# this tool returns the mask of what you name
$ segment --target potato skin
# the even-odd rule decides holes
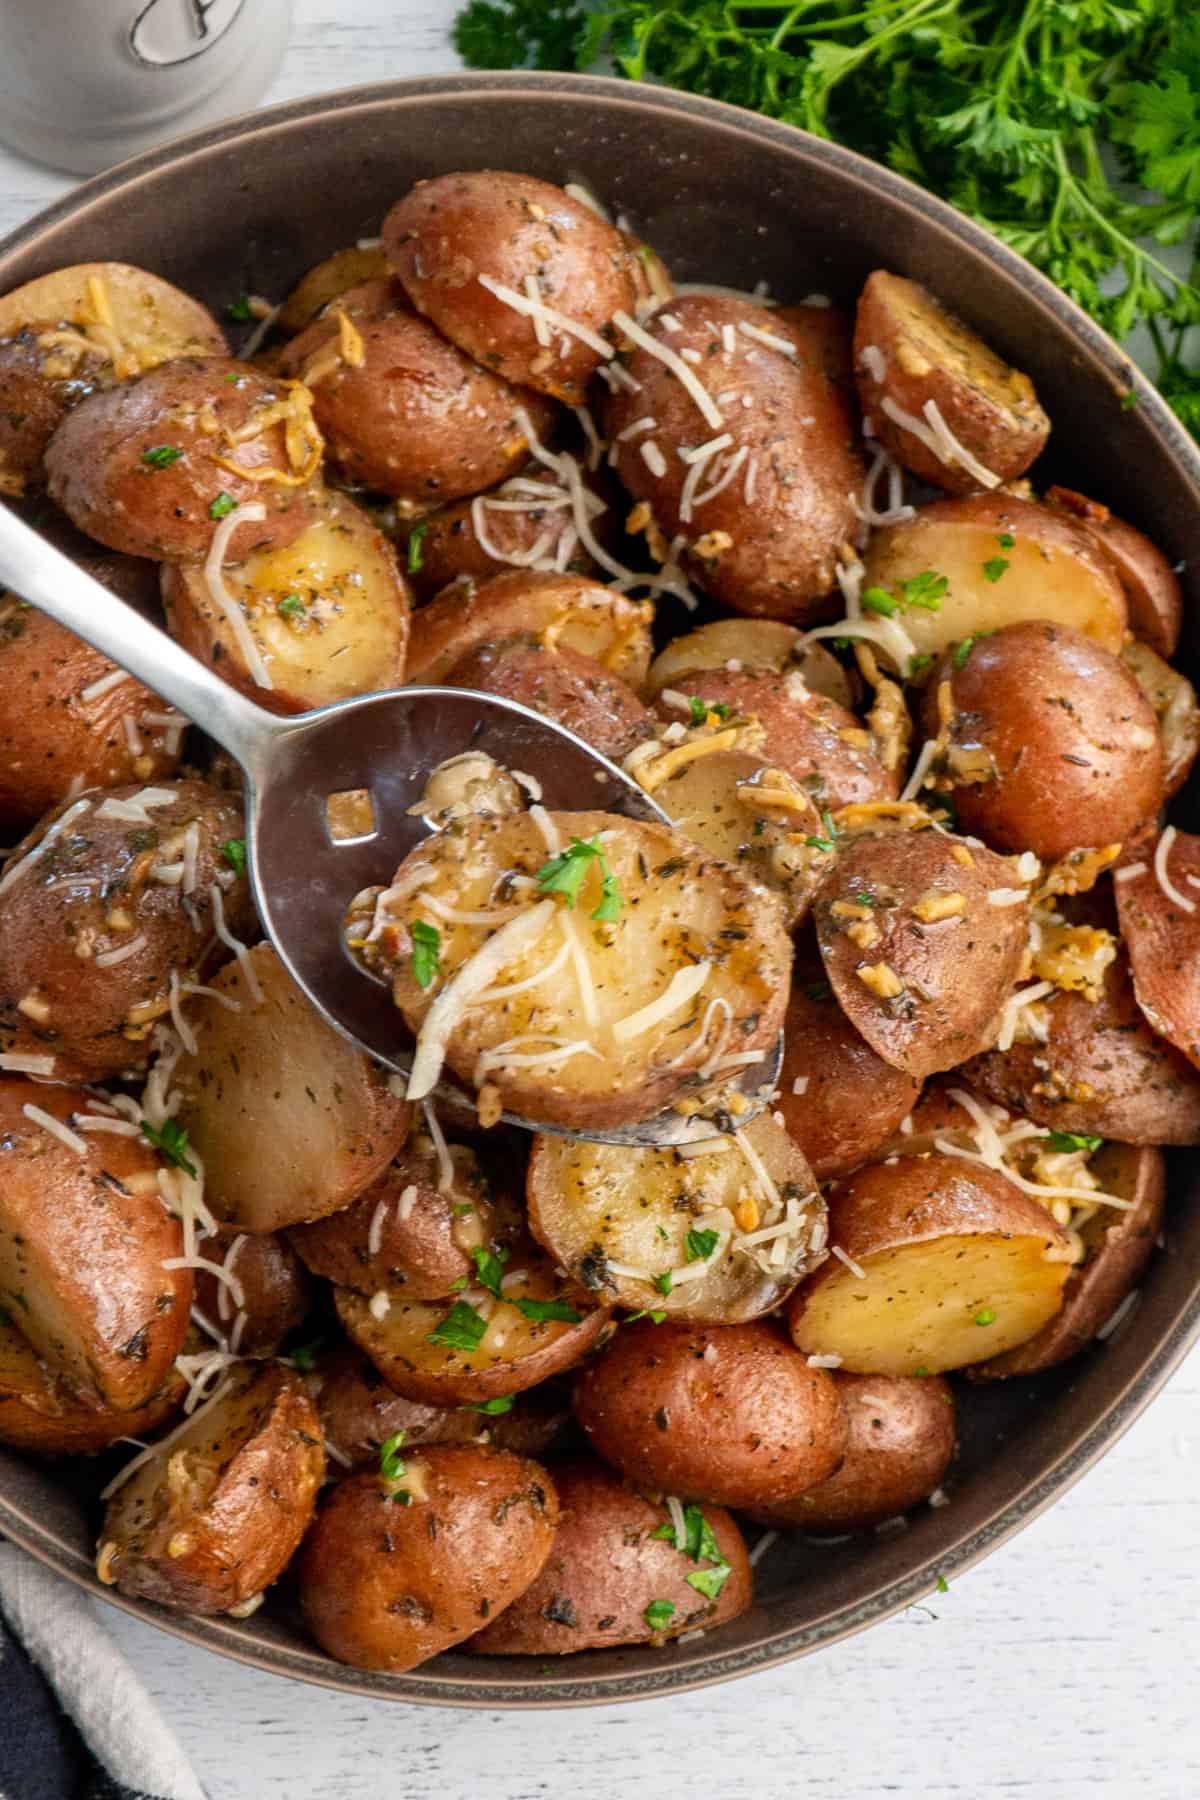
[[[1162,1224],[1166,1183],[1165,1159],[1158,1147],[1107,1143],[1088,1163],[1106,1191],[1133,1201],[1130,1210],[1117,1212],[1104,1208],[1082,1228],[1087,1254],[1083,1263],[1072,1268],[1065,1289],[1062,1310],[1034,1338],[1003,1355],[971,1367],[967,1372],[973,1379],[982,1380],[1029,1374],[1058,1365],[1086,1348],[1135,1283],[1152,1252]]]
[[[624,1325],[602,1356],[582,1372],[575,1385],[575,1414],[598,1454],[631,1481],[688,1498],[739,1508],[780,1503],[808,1490],[834,1470],[845,1452],[847,1424],[828,1371],[810,1367],[773,1325],[763,1320],[741,1325],[701,1327],[645,1321]]]
[[[0,1192],[0,1302],[41,1358],[79,1395],[117,1411],[140,1410],[166,1386],[187,1331],[193,1284],[188,1268],[164,1269],[163,1262],[183,1256],[183,1229],[158,1196],[158,1157],[142,1139],[99,1132],[83,1134],[87,1150],[81,1155],[25,1115],[25,1106],[37,1107],[65,1125],[92,1104],[86,1091],[0,1076],[0,1141],[6,1153],[4,1185]]]
[[[326,360],[326,352],[337,344],[343,315],[352,324],[362,344],[362,362],[339,360],[334,368],[313,381],[313,410],[331,458],[346,483],[380,491],[416,509],[480,492],[512,474],[528,455],[529,443],[513,412],[523,405],[540,435],[551,423],[552,409],[542,396],[519,390],[464,355],[407,304],[402,291],[386,280],[373,280],[351,289],[286,347],[280,361],[281,375],[302,380]]]
[[[17,1330],[0,1324],[0,1442],[37,1456],[84,1455],[96,1454],[125,1437],[141,1437],[162,1427],[180,1407],[188,1389],[182,1377],[172,1374],[161,1392],[133,1411],[116,1411],[79,1398],[39,1357]]]
[[[511,381],[540,390],[571,405],[584,404],[588,382],[603,359],[595,349],[573,336],[563,356],[557,338],[548,348],[538,344],[531,322],[480,284],[483,276],[524,295],[526,277],[535,276],[539,300],[606,338],[614,311],[632,312],[637,298],[634,250],[619,232],[557,186],[524,174],[484,170],[445,175],[419,183],[389,210],[382,227],[385,253],[418,312],[427,316],[443,335],[475,361]]]
[[[930,831],[863,834],[847,841],[817,896],[813,914],[826,975],[845,1014],[879,1057],[918,1080],[954,1066],[992,1041],[997,1014],[1014,987],[1024,957],[1029,920],[1028,904],[992,906],[988,893],[1013,887],[1013,869],[986,849],[972,847],[965,865],[953,855],[959,844],[947,834]],[[960,913],[927,922],[920,917],[923,905],[944,895],[962,902]],[[879,984],[889,971],[904,984],[894,998],[883,997]]]
[[[703,360],[692,370],[713,397],[729,389],[752,396],[752,407],[727,407],[721,429],[709,424],[684,386],[656,355],[636,345],[625,361],[641,392],[617,390],[604,403],[604,434],[613,441],[647,415],[659,421],[654,431],[618,443],[617,474],[636,499],[647,501],[667,538],[682,533],[689,544],[689,572],[713,597],[736,612],[802,623],[830,614],[838,549],[856,531],[852,499],[860,492],[864,474],[855,422],[847,402],[819,368],[739,332],[742,324],[781,337],[773,314],[748,302],[692,294],[678,297],[643,322],[643,328],[673,351],[697,350]],[[727,432],[734,438],[728,455],[745,447],[756,462],[752,499],[747,503],[744,477],[737,477],[686,521],[680,515],[687,468],[676,453]],[[651,442],[659,447],[666,473],[656,476],[642,452]],[[734,350],[724,349],[723,328],[727,325],[736,333]],[[661,324],[665,312],[681,327],[672,334]]]
[[[637,743],[653,733],[650,715],[630,686],[595,660],[564,645],[553,650],[537,637],[526,636],[480,645],[451,669],[444,679],[445,685],[479,690],[519,702],[568,729],[611,760],[620,762]]]
[[[696,691],[697,671],[727,671],[732,674],[740,668],[769,669],[781,674],[797,669],[809,691],[822,694],[848,708],[853,706],[856,692],[846,668],[818,641],[797,651],[801,631],[780,621],[734,617],[720,618],[674,638],[656,655],[646,679],[645,692],[655,698],[665,689]]]
[[[244,1356],[269,1355],[278,1351],[285,1338],[305,1322],[313,1291],[302,1263],[283,1235],[276,1233],[254,1235],[225,1228],[217,1238],[201,1237],[197,1245],[198,1254],[225,1267],[240,1285],[244,1301],[239,1308],[226,1284],[206,1270],[197,1270],[195,1281],[195,1307],[227,1337],[237,1329],[237,1319],[245,1317],[237,1338],[237,1350]]]
[[[884,769],[871,736],[858,717],[834,699],[810,689],[799,671],[782,672],[750,666],[737,670],[706,670],[672,680],[671,690],[727,706],[731,714],[756,717],[766,733],[758,754],[780,767],[809,790],[819,808],[894,799],[900,791],[899,776]],[[660,697],[655,706],[660,717],[670,723],[686,718],[680,707]]]
[[[45,460],[50,494],[82,531],[113,549],[159,560],[204,559],[217,526],[209,508],[224,493],[240,504],[259,501],[268,511],[264,521],[242,524],[234,535],[237,551],[294,540],[311,516],[305,486],[282,483],[278,476],[292,477],[281,424],[275,422],[243,443],[228,439],[285,398],[286,389],[254,368],[228,357],[177,357],[133,381],[90,396],[65,417],[47,447]],[[145,464],[144,454],[164,445],[182,452],[168,467]],[[253,479],[250,471],[274,470],[276,480]],[[217,434],[200,428],[201,417],[217,420]],[[220,455],[235,467],[215,461]]]
[[[39,338],[55,326],[45,319],[24,324],[10,334],[0,336],[0,494],[16,499],[42,484],[44,453],[53,433],[71,408],[111,377],[111,366],[98,346],[80,359],[69,377],[56,377],[47,371],[58,361],[53,350],[40,347]]]
[[[247,1365],[233,1378],[232,1393],[209,1415],[214,1429],[225,1411],[239,1420],[228,1441],[216,1448],[216,1481],[204,1483],[200,1470],[212,1464],[207,1457],[172,1449],[136,1473],[109,1501],[98,1559],[98,1573],[125,1594],[203,1616],[222,1613],[265,1590],[287,1567],[309,1523],[326,1466],[316,1412],[300,1378],[278,1365]],[[185,1468],[192,1479],[171,1483],[175,1468]]]
[[[981,484],[961,463],[946,463],[884,410],[884,400],[923,421],[925,404],[936,404],[950,432],[1000,483],[1021,476],[1041,452],[1050,433],[1050,420],[1039,405],[1030,378],[1010,367],[920,284],[880,269],[870,274],[858,301],[854,335],[855,366],[860,402],[876,439],[918,478],[952,493],[970,493]],[[871,347],[884,359],[881,377]]]
[[[1165,860],[1171,885],[1192,901],[1192,910],[1186,910],[1166,894],[1153,871],[1153,850],[1142,865],[1129,864],[1114,885],[1121,936],[1127,946],[1136,1000],[1152,1030],[1181,1052],[1195,1066],[1200,1068],[1200,922],[1196,910],[1196,891],[1188,878],[1200,879],[1200,837],[1175,831]]]
[[[714,1603],[687,1584],[687,1575],[712,1566],[709,1562],[693,1562],[670,1541],[652,1537],[671,1519],[667,1508],[634,1492],[600,1462],[580,1462],[554,1468],[561,1512],[550,1555],[532,1584],[495,1621],[471,1639],[468,1648],[482,1654],[565,1655],[587,1649],[634,1643],[662,1643],[689,1630],[714,1628],[745,1612],[752,1603],[753,1578],[739,1526],[725,1508],[708,1507],[704,1515],[731,1570]],[[676,1611],[664,1628],[652,1632],[644,1613],[654,1600],[670,1601]]]
[[[310,1630],[322,1648],[341,1661],[363,1669],[401,1673],[469,1636],[513,1601],[535,1579],[550,1552],[559,1511],[554,1485],[539,1464],[501,1451],[462,1445],[429,1445],[405,1462],[420,1471],[409,1505],[395,1505],[374,1474],[361,1473],[339,1483],[320,1510],[296,1561],[301,1605]]]
[[[645,676],[651,656],[650,626],[654,608],[646,601],[631,601],[585,576],[545,573],[513,569],[481,583],[458,582],[413,614],[406,675],[409,683],[437,683],[478,646],[516,636],[534,636],[556,648],[570,648],[595,658],[610,672],[638,689]]]
[[[1014,853],[1029,849],[1048,862],[1079,848],[1126,840],[1161,804],[1164,787],[1162,744],[1155,713],[1126,667],[1079,631],[1045,621],[1009,625],[972,645],[966,657],[946,655],[927,688],[925,722],[930,737],[937,731],[937,689],[948,680],[953,706],[948,767],[938,775],[938,784],[949,789],[962,830],[983,836],[995,849]],[[955,754],[985,763],[984,779],[955,784]]]
[[[1183,612],[1183,596],[1179,579],[1167,557],[1144,533],[1113,514],[1106,506],[1068,488],[1053,485],[1046,494],[1046,504],[1081,521],[1110,559],[1126,596],[1131,632],[1168,661],[1178,648]]]
[[[852,402],[856,402],[853,361],[853,320],[849,314],[837,307],[796,304],[770,308],[777,334],[795,343],[800,360],[820,370],[827,379]]]
[[[367,282],[386,279],[389,274],[387,260],[380,245],[364,248],[354,245],[333,253],[308,270],[288,295],[277,322],[282,330],[294,335],[304,331],[324,309],[343,295]]]
[[[917,1079],[881,1059],[847,1018],[815,966],[795,975],[784,1023],[785,1050],[776,1103],[788,1131],[803,1150],[818,1181],[848,1173],[871,1157],[914,1107],[921,1089]],[[803,1082],[803,1092],[795,1092],[796,1082]]]
[[[248,928],[252,915],[247,876],[236,876],[223,857],[221,845],[244,834],[242,808],[235,798],[194,780],[170,784],[174,799],[148,812],[154,823],[146,827],[102,816],[107,799],[128,800],[143,784],[135,783],[94,795],[68,828],[38,855],[35,847],[65,808],[43,821],[14,852],[14,859],[36,852],[7,891],[0,915],[0,1034],[8,1051],[53,1054],[57,1079],[99,1080],[145,1064],[150,1021],[167,1013],[171,970],[183,977],[194,974],[212,942],[210,886],[227,880],[222,903],[233,931]],[[197,824],[196,886],[188,913],[180,887],[152,878],[151,868],[182,858],[184,833]],[[136,952],[111,966],[97,964],[96,957],[142,938]]]
[[[1200,1075],[1178,1051],[1151,1031],[1137,1003],[1127,959],[1121,955],[1105,972],[1101,1001],[1092,1006],[1079,992],[1055,992],[1041,1005],[1048,1036],[1047,1044],[1017,1042],[1006,1052],[995,1050],[979,1055],[963,1068],[964,1078],[988,1098],[1048,1128],[1095,1135],[1135,1145],[1200,1144]]]
[[[559,505],[551,508],[537,497],[540,488],[562,491],[558,474],[533,462],[516,471],[521,487],[506,483],[483,499],[503,502],[503,508],[483,506],[484,536],[499,556],[486,549],[476,530],[474,498],[455,501],[423,517],[410,528],[404,541],[409,580],[420,598],[429,600],[457,579],[468,578],[480,584],[512,566],[528,565],[527,559],[540,544],[547,559],[556,558],[564,533],[574,530],[572,510]],[[603,546],[619,534],[617,492],[598,487],[599,475],[584,478],[584,487],[604,498],[609,510],[591,521],[592,532]],[[576,542],[563,572],[598,577],[601,572],[586,548]],[[524,503],[520,509],[509,510],[515,499]]]
[[[848,1421],[848,1439],[844,1459],[837,1470],[805,1495],[779,1508],[754,1510],[754,1517],[763,1524],[817,1534],[864,1530],[910,1509],[940,1485],[955,1451],[955,1418],[953,1390],[943,1378],[864,1375],[835,1370],[832,1376]]]

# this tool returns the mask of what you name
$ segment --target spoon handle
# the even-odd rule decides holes
[[[269,713],[241,695],[158,628],[66,557],[4,506],[0,504],[0,590],[6,587],[99,649],[211,735],[253,776],[270,744],[289,731],[289,721]]]

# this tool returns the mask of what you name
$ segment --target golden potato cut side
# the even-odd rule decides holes
[[[646,683],[648,697],[656,697],[665,689],[696,691],[693,678],[698,671],[726,669],[731,662],[745,667],[768,669],[781,673],[795,670],[812,692],[821,694],[848,708],[854,704],[854,692],[848,671],[822,643],[811,643],[797,654],[796,647],[802,635],[796,627],[774,620],[726,616],[673,638],[653,660]]]
[[[188,1390],[184,1379],[172,1371],[162,1392],[131,1412],[99,1407],[83,1400],[46,1366],[20,1332],[0,1321],[0,1442],[37,1456],[92,1455],[125,1438],[143,1436],[163,1426],[179,1408]]]
[[[407,663],[407,681],[436,684],[480,645],[516,636],[533,636],[549,648],[565,647],[597,660],[606,670],[638,689],[645,678],[651,655],[652,603],[628,598],[585,576],[513,569],[479,582],[469,577],[456,581],[414,613]]]
[[[388,265],[381,246],[353,245],[333,253],[308,270],[288,295],[277,321],[282,330],[294,335],[303,331],[325,307],[348,291],[364,282],[386,277]]]
[[[793,1341],[804,1353],[838,1357],[849,1372],[898,1376],[941,1373],[1008,1350],[1034,1336],[1060,1308],[1068,1274],[1067,1241],[1046,1211],[994,1169],[943,1154],[867,1166],[830,1194],[830,1243],[834,1257],[793,1297],[789,1317]]]
[[[414,1099],[429,1091],[444,1061],[467,1083],[493,1086],[505,1108],[530,1118],[575,1127],[603,1128],[641,1120],[744,1073],[753,1054],[765,1055],[776,1040],[786,1001],[792,949],[773,897],[672,830],[600,811],[465,819],[421,843],[400,866],[390,893],[384,949],[394,972],[394,999],[419,1041],[409,1088]],[[574,895],[547,891],[537,878],[552,859],[575,843],[596,845]],[[411,954],[413,928],[437,934],[437,968],[423,987]],[[710,1067],[715,1015],[729,1018],[723,1055]],[[606,879],[616,883],[616,917],[596,918],[605,906]],[[486,944],[489,963],[473,963]]]

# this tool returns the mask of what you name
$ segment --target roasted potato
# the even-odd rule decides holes
[[[723,1000],[741,1058],[770,1051],[782,1020],[792,950],[773,898],[672,830],[601,812],[469,818],[421,842],[398,869],[384,945],[393,952],[393,999],[419,1040],[408,1091],[415,1100],[430,1092],[444,1059],[464,1081],[493,1087],[506,1109],[537,1121],[601,1128],[643,1119],[704,1088],[709,1045],[697,1029],[700,1005]],[[536,884],[549,859],[593,838],[601,849],[582,856],[586,866],[573,891],[557,898]],[[423,987],[412,965],[410,932],[419,919],[439,932],[438,969]],[[604,897],[614,886],[621,900],[615,918]],[[493,903],[500,880],[515,904]]]
[[[571,405],[583,404],[591,375],[610,355],[601,347],[611,341],[614,313],[633,313],[637,298],[636,252],[616,229],[558,187],[524,174],[473,170],[420,182],[388,211],[383,227],[384,250],[416,309],[474,361],[516,383],[537,389]]]
[[[740,1529],[723,1507],[690,1508],[684,1516],[696,1539],[677,1545],[669,1508],[636,1493],[599,1462],[576,1462],[553,1470],[561,1511],[550,1555],[532,1585],[470,1642],[469,1649],[485,1654],[559,1655],[622,1644],[665,1642],[687,1631],[715,1628],[747,1610],[752,1601],[753,1578]]]
[[[335,252],[308,270],[288,295],[279,314],[278,324],[287,333],[295,335],[305,330],[330,304],[361,284],[386,278],[389,272],[387,259],[380,244],[358,244]]]
[[[654,608],[647,601],[634,601],[585,577],[513,570],[477,584],[471,581],[456,583],[413,615],[406,674],[411,683],[437,683],[480,644],[533,635],[551,649],[572,649],[597,660],[610,673],[638,689],[648,667],[651,651],[649,628]]]
[[[355,1667],[400,1674],[469,1636],[511,1603],[535,1579],[550,1552],[559,1515],[554,1485],[538,1463],[498,1450],[465,1445],[431,1445],[404,1459],[404,1472],[394,1490],[370,1473],[355,1474],[338,1484],[322,1506],[296,1563],[301,1605],[312,1635],[329,1654]],[[407,1496],[408,1504],[395,1504],[396,1493]]]
[[[907,1511],[940,1486],[955,1450],[954,1395],[948,1383],[939,1377],[918,1378],[878,1374],[855,1374],[838,1370],[832,1376],[849,1425],[844,1459],[835,1472],[804,1495],[775,1509],[755,1509],[753,1516],[764,1524],[818,1534],[865,1530]]]
[[[515,472],[529,455],[529,440],[514,413],[524,406],[538,436],[551,424],[552,408],[543,397],[515,387],[464,355],[407,305],[402,292],[387,280],[373,280],[350,290],[288,345],[280,360],[281,375],[299,380],[313,393],[313,414],[326,441],[327,455],[346,483],[389,495],[410,512],[483,491]]]
[[[347,1206],[386,1170],[407,1134],[412,1110],[392,1092],[385,1072],[350,1044],[314,1011],[267,944],[260,944],[219,972],[210,983],[220,996],[237,1001],[239,1010],[232,1013],[215,998],[200,996],[190,1014],[199,1049],[179,1059],[171,1081],[182,1097],[176,1117],[205,1164],[207,1205],[226,1226],[254,1233],[270,1232],[323,1217]]]
[[[160,1198],[158,1158],[143,1138],[91,1126],[102,1110],[86,1091],[0,1075],[0,1136],[6,1149],[6,1175],[0,1191],[0,1305],[48,1368],[75,1393],[106,1408],[124,1412],[143,1409],[167,1384],[187,1330],[193,1287],[191,1270],[183,1265],[183,1230]]]
[[[936,737],[945,701],[939,690],[949,684],[949,740],[934,766],[936,786],[949,791],[961,828],[983,836],[995,849],[1014,853],[1028,849],[1050,863],[1077,849],[1123,841],[1158,810],[1165,794],[1162,743],[1155,713],[1129,669],[1081,632],[1052,622],[1028,621],[1009,625],[943,658],[926,690],[926,731]]]
[[[0,675],[10,700],[0,725],[0,820],[5,827],[26,826],[84,787],[114,787],[137,780],[155,782],[172,775],[178,767],[187,720],[98,651],[41,612],[8,593],[0,591]]]
[[[809,1366],[770,1322],[705,1327],[646,1321],[623,1326],[601,1357],[580,1374],[575,1387],[575,1413],[596,1451],[631,1481],[688,1498],[739,1508],[778,1504],[807,1491],[835,1470],[847,1447],[847,1422],[828,1371]]]
[[[1079,522],[1043,506],[997,492],[938,501],[918,508],[914,518],[873,531],[864,556],[864,591],[879,587],[900,607],[902,625],[918,655],[937,655],[949,646],[1026,620],[1046,620],[1083,633],[1114,655],[1120,651],[1127,623],[1126,599],[1108,558]],[[935,610],[906,602],[906,584],[929,572],[948,581]]]
[[[312,517],[301,534],[286,546],[252,550],[238,565],[222,568],[220,579],[228,604],[199,566],[178,564],[163,567],[162,592],[169,630],[190,652],[269,710],[283,713],[303,711],[366,692],[396,687],[404,680],[410,598],[393,549],[360,508],[344,496],[328,491],[312,504]]]
[[[1107,507],[1071,490],[1056,485],[1048,490],[1045,503],[1078,519],[1092,533],[1112,562],[1125,595],[1131,632],[1164,659],[1173,656],[1178,645],[1183,613],[1183,596],[1177,574],[1164,553],[1137,529],[1112,514]]]
[[[214,1239],[203,1235],[197,1241],[197,1254],[225,1272],[220,1277],[210,1269],[198,1268],[195,1277],[195,1308],[227,1340],[233,1352],[245,1356],[265,1356],[277,1352],[285,1339],[305,1322],[313,1292],[302,1262],[282,1235],[274,1233],[253,1235],[225,1227]]]
[[[857,429],[848,403],[820,369],[799,357],[769,311],[744,301],[695,295],[678,297],[644,320],[625,364],[638,391],[619,388],[604,400],[605,435],[617,446],[617,472],[630,493],[648,505],[666,537],[684,536],[690,573],[712,596],[737,612],[803,623],[829,614],[839,548],[855,534],[854,502],[864,480]],[[696,382],[708,398],[702,409],[694,394]]]
[[[215,320],[200,303],[155,275],[121,263],[78,264],[38,278],[0,298],[0,494],[17,497],[42,481],[44,453],[50,437],[68,411],[91,392],[144,372],[167,359],[185,355],[224,355],[228,346]]]
[[[334,1290],[338,1316],[348,1336],[374,1362],[390,1386],[400,1395],[435,1406],[452,1407],[517,1394],[576,1364],[604,1338],[611,1309],[593,1305],[577,1282],[561,1276],[532,1243],[518,1243],[504,1265],[497,1260],[481,1269],[479,1284],[469,1283],[458,1295],[434,1302],[411,1301],[385,1293],[385,1307],[343,1287]]]
[[[798,668],[783,672],[749,666],[739,670],[719,669],[693,674],[659,695],[655,708],[668,723],[686,718],[691,697],[727,709],[731,716],[757,718],[765,734],[757,753],[805,786],[820,808],[895,799],[899,791],[898,777],[885,768],[876,741],[855,714],[827,695],[810,690]]]
[[[439,1156],[427,1138],[416,1138],[402,1149],[385,1173],[348,1207],[316,1222],[292,1229],[291,1242],[311,1271],[369,1298],[381,1290],[396,1291],[406,1300],[420,1301],[444,1299],[476,1273],[475,1252],[493,1254],[515,1236],[513,1208],[492,1204],[489,1182],[472,1150],[456,1145],[449,1150],[453,1173],[443,1176]]]
[[[723,617],[672,639],[655,658],[646,677],[646,690],[653,699],[668,689],[691,691],[697,689],[696,671],[725,671],[732,674],[744,669],[770,669],[779,674],[797,671],[807,689],[849,708],[854,704],[855,691],[845,667],[819,641],[799,648],[802,632],[780,621]]]
[[[918,282],[878,269],[869,276],[858,301],[854,334],[854,357],[860,403],[876,439],[918,478],[955,494],[994,487],[1023,475],[1040,453],[1050,434],[1050,423],[1027,376],[1009,366]]]
[[[1131,1290],[1148,1259],[1161,1229],[1165,1191],[1165,1161],[1159,1148],[1111,1143],[1102,1146],[1088,1164],[1104,1191],[1130,1201],[1129,1210],[1116,1212],[1101,1205],[1079,1230],[1084,1258],[1070,1268],[1061,1310],[1036,1335],[1008,1353],[970,1367],[971,1377],[984,1380],[1036,1372],[1056,1365],[1079,1353],[1093,1340]]]
[[[461,578],[482,582],[512,566],[599,577],[600,567],[580,540],[571,496],[556,471],[532,462],[491,493],[453,502],[403,528],[407,573],[418,597],[431,598]],[[604,549],[619,535],[619,522],[612,508],[620,493],[596,475],[584,480],[591,533]]]
[[[853,359],[853,319],[837,307],[800,303],[780,306],[770,309],[776,330],[795,345],[798,358],[816,368],[841,391],[853,399],[855,395]]]
[[[326,1467],[316,1411],[299,1377],[278,1365],[242,1364],[222,1383],[213,1397],[114,1492],[107,1509],[96,1560],[98,1578],[129,1596],[200,1615],[225,1613],[262,1593],[287,1567],[309,1523]]]
[[[299,385],[274,380],[248,365],[219,356],[176,358],[131,381],[90,395],[65,416],[45,449],[49,492],[78,528],[112,549],[157,560],[202,561],[209,555],[221,520],[245,505],[265,509],[238,520],[225,547],[230,557],[235,537],[239,553],[292,542],[311,520],[311,483],[320,470],[323,444],[311,414],[311,396]]]
[[[775,1308],[805,1272],[819,1263],[825,1240],[824,1209],[806,1161],[788,1135],[768,1117],[760,1116],[740,1134],[710,1138],[708,1148],[677,1150],[634,1149],[560,1137],[536,1136],[529,1163],[528,1198],[530,1227],[551,1256],[597,1297],[630,1310],[649,1310],[700,1323],[739,1323]]]
[[[346,1344],[321,1364],[313,1385],[327,1451],[333,1461],[355,1468],[377,1465],[382,1445],[401,1432],[405,1446],[429,1442],[491,1442],[518,1455],[539,1457],[553,1447],[570,1415],[568,1398],[554,1382],[544,1383],[519,1395],[445,1408],[406,1399],[390,1388],[372,1362]]]
[[[829,1194],[829,1230],[834,1256],[795,1293],[789,1307],[790,1330],[797,1349],[810,1355],[837,1356],[848,1371],[872,1375],[936,1374],[966,1365],[991,1350],[998,1354],[1032,1338],[1060,1308],[1068,1269],[1065,1237],[1043,1208],[990,1166],[939,1153],[871,1165],[846,1178]]]
[[[913,1109],[921,1089],[917,1079],[879,1057],[842,1010],[816,962],[795,974],[784,1022],[785,1051],[776,1106],[792,1139],[801,1147],[818,1181],[845,1174],[868,1160]]]
[[[1131,639],[1122,648],[1121,661],[1132,674],[1156,715],[1162,740],[1164,797],[1169,800],[1184,786],[1200,750],[1200,706],[1192,683],[1146,644]]]
[[[864,833],[847,839],[817,897],[814,910],[818,941],[828,980],[846,1016],[880,1058],[918,1080],[958,1064],[993,1041],[997,1018],[1021,971],[1029,925],[1028,890],[1014,886],[1013,868],[982,846],[970,846],[946,833],[929,831]]]
[[[472,689],[514,700],[566,727],[610,759],[619,762],[639,742],[653,734],[652,718],[630,686],[594,659],[563,644],[551,648],[539,636],[520,636],[478,646],[443,677],[445,685]]]
[[[248,882],[229,862],[223,847],[242,838],[243,816],[240,801],[197,780],[152,787],[133,784],[90,794],[59,807],[16,848],[3,876],[4,905],[0,910],[0,1032],[6,1051],[53,1059],[43,1072],[59,1079],[98,1080],[145,1065],[150,1028],[196,981],[213,939],[214,891],[233,930],[248,927],[252,915]]]
[[[160,1428],[178,1409],[188,1388],[182,1377],[170,1376],[162,1391],[134,1411],[117,1411],[79,1398],[39,1357],[17,1328],[5,1322],[10,1315],[0,1306],[0,1443],[37,1456],[92,1455],[126,1438],[139,1438]]]
[[[1200,1068],[1200,896],[1200,838],[1168,827],[1147,862],[1125,865],[1114,882],[1121,936],[1127,948],[1137,1002],[1152,1029]]]

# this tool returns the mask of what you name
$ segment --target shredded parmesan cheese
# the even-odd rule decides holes
[[[40,1107],[26,1102],[22,1108],[23,1115],[58,1140],[66,1147],[81,1155],[87,1153],[87,1145],[84,1138]]]
[[[704,986],[712,967],[709,961],[676,970],[663,993],[658,998],[612,1024],[612,1034],[616,1044],[623,1045],[652,1029],[696,996]]]
[[[662,362],[678,379],[695,402],[702,415],[716,431],[724,426],[724,419],[712,398],[686,362],[674,351],[647,332],[624,311],[616,311],[613,316],[613,322],[626,337]],[[660,321],[665,327],[666,315],[660,315]]]
[[[880,408],[887,417],[922,443],[938,461],[945,465],[960,464],[983,488],[994,489],[1001,484],[1000,477],[983,465],[950,431],[936,403],[931,400],[925,402],[922,419],[900,407],[889,395],[880,399]]]
[[[611,360],[614,353],[612,345],[590,327],[577,320],[572,319],[534,296],[523,295],[483,274],[476,276],[480,285],[515,311],[530,319],[533,324],[536,336],[538,323],[582,342],[595,351],[606,362]],[[623,315],[615,314],[614,322],[621,323]]]
[[[1177,833],[1176,827],[1171,825],[1162,830],[1153,859],[1153,871],[1158,884],[1165,896],[1183,911],[1192,915],[1196,910],[1196,901],[1183,894],[1172,882],[1169,875],[1168,863]]]
[[[226,586],[223,577],[223,567],[232,536],[242,523],[261,521],[266,518],[266,508],[259,502],[251,502],[236,507],[221,520],[214,535],[203,569],[203,578],[210,597],[228,623],[234,640],[252,678],[261,688],[272,689],[273,682],[257,643],[242,611]]]

